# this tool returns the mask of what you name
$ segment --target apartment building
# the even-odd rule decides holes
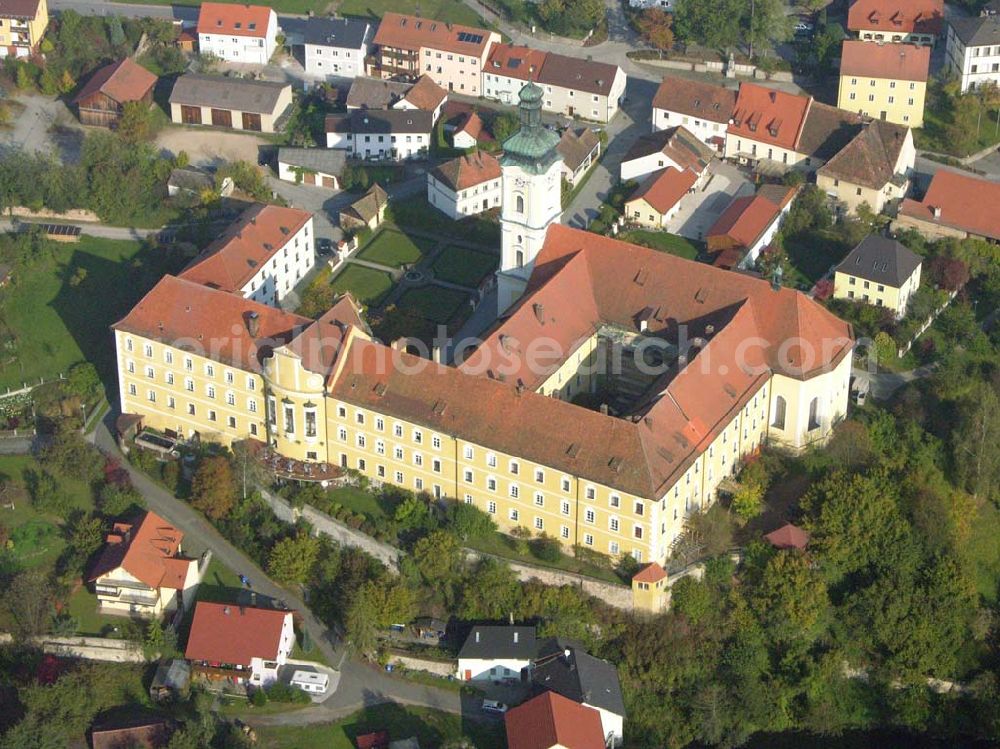
[[[303,210],[272,205],[254,204],[181,273],[180,277],[201,284],[210,285],[261,303],[276,306],[316,264],[312,214]]]
[[[709,83],[665,75],[652,101],[652,128],[654,132],[682,126],[704,143],[717,151],[721,151],[725,145],[726,132],[736,105],[738,91]]]
[[[922,126],[931,51],[930,47],[907,44],[870,43],[848,40],[843,43],[839,82],[838,105],[841,109],[857,112],[865,116],[917,128]]]
[[[455,158],[440,165],[427,174],[427,201],[454,220],[500,207],[502,191],[500,162],[493,156],[483,152],[477,152]]]
[[[396,13],[385,13],[374,37],[373,61],[369,67],[370,74],[382,78],[394,78],[400,76],[414,79],[425,73],[446,90],[477,96],[481,93],[482,72],[491,46],[500,42],[501,38],[498,32]]]
[[[836,268],[834,276],[834,297],[856,301],[890,309],[898,320],[904,317],[913,295],[920,286],[921,272],[921,258],[897,241],[877,235],[870,235],[860,242]]]
[[[262,6],[207,2],[201,4],[197,26],[199,53],[212,54],[228,62],[266,65],[275,51],[278,28],[276,13],[270,8]]]
[[[848,29],[862,41],[915,44],[933,46],[942,32],[944,19],[944,0],[853,0],[848,11]]]
[[[946,47],[947,68],[959,77],[962,93],[987,83],[1000,84],[1000,7],[995,3],[986,5],[978,17],[953,18],[949,20]]]
[[[350,111],[345,115],[328,115],[326,119],[327,148],[346,149],[351,157],[364,160],[395,161],[425,157],[429,151],[433,125],[433,113],[421,110],[398,109],[378,110],[359,110]]]
[[[0,56],[11,57],[27,57],[35,53],[48,25],[49,18],[46,0],[0,0]]]
[[[348,77],[352,78],[363,75],[365,71],[365,61],[373,34],[372,27],[368,20],[352,18],[311,18],[301,25],[304,60],[304,69],[307,75],[322,78],[329,76]]]

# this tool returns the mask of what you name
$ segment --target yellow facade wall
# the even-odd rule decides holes
[[[0,54],[9,54],[6,48],[14,45],[13,39],[16,34],[20,38],[23,32],[14,30],[27,27],[27,39],[31,52],[36,51],[48,25],[49,19],[46,0],[39,0],[38,6],[35,17],[31,19],[20,19],[0,18],[0,49]],[[26,50],[24,56],[28,55],[30,51]],[[19,51],[18,56],[22,56]]]
[[[898,319],[904,316],[913,293],[919,288],[921,270],[919,265],[912,275],[899,287],[868,280],[839,271],[835,272],[834,297],[886,307],[894,312]]]
[[[926,82],[918,81],[909,81],[841,75],[839,83],[838,106],[843,109],[860,113],[866,116],[916,128],[922,127],[926,90]]]
[[[536,390],[539,394],[556,397],[568,401],[580,393],[594,392],[597,381],[600,357],[603,356],[604,349],[600,342],[599,337],[595,334],[582,342],[555,371],[551,373]]]

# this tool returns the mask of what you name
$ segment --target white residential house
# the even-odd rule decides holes
[[[1000,85],[1000,15],[992,8],[996,6],[987,6],[980,16],[968,18],[951,18],[948,24],[946,48],[947,68],[959,77],[962,93],[988,82]]]
[[[430,203],[454,220],[481,213],[487,210],[500,207],[502,192],[501,167],[499,161],[492,155],[482,152],[475,152],[448,161],[428,173],[427,180],[427,196]]]
[[[350,18],[311,18],[301,23],[305,74],[320,78],[331,76],[352,78],[364,75],[365,61],[373,33],[373,28],[367,20]]]
[[[199,50],[202,54],[212,54],[227,62],[266,65],[275,51],[278,26],[276,13],[270,8],[262,6],[207,2],[201,4],[197,26]]]
[[[395,161],[426,157],[429,150],[432,130],[432,113],[420,110],[354,110],[345,115],[329,115],[326,119],[327,147],[346,150],[350,156],[357,159],[383,161]]]
[[[718,85],[666,75],[653,98],[652,109],[652,128],[654,132],[682,126],[704,143],[718,151],[722,150],[725,142],[727,128],[736,104],[737,91]]]
[[[194,673],[212,681],[226,681],[246,686],[264,687],[277,681],[279,668],[284,666],[295,644],[292,611],[200,601],[196,605],[185,655],[192,664]]]
[[[696,174],[699,178],[706,173],[708,165],[716,158],[713,150],[683,126],[675,126],[668,129],[641,136],[633,145],[623,159],[620,166],[620,176],[623,181],[638,179],[655,172],[671,167],[681,172],[688,170]]]
[[[231,226],[179,275],[187,280],[220,288],[219,279],[226,279],[223,289],[264,304],[276,306],[316,264],[312,213],[303,210],[272,205],[256,204],[247,209],[238,221]]]
[[[465,681],[519,681],[529,668],[536,654],[536,632],[534,626],[484,626],[474,626],[458,655],[458,679]]]

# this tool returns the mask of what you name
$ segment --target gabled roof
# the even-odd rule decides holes
[[[284,146],[278,148],[278,162],[292,166],[339,176],[346,163],[346,152],[342,149],[288,147]]]
[[[608,97],[616,77],[621,71],[619,66],[590,59],[582,59],[549,52],[546,57],[536,80],[540,84],[567,88]]]
[[[267,34],[270,17],[274,12],[271,8],[263,6],[223,3],[203,2],[200,7],[197,28],[199,34],[207,34],[264,38]]]
[[[606,749],[600,713],[595,710],[577,703],[555,692],[547,691],[508,711],[504,716],[508,749],[551,749],[555,747],[564,747],[568,749]]]
[[[346,105],[348,109],[388,109],[406,94],[413,85],[401,82],[387,81],[363,76],[359,76],[353,79],[347,96]]]
[[[714,152],[693,134],[681,125],[641,136],[633,145],[622,161],[627,162],[654,154],[661,153],[668,157],[681,169],[690,169],[699,175],[715,157]]]
[[[458,654],[459,659],[476,659],[491,660],[495,659],[530,660],[535,656],[537,651],[536,630],[534,626],[508,626],[476,625],[470,632]]]
[[[109,726],[91,729],[91,749],[164,749],[168,745],[173,729],[165,718],[151,718],[149,719],[136,719],[129,721],[130,725],[115,727]]]
[[[0,18],[23,19],[33,19],[37,16],[40,4],[40,0],[0,0]]]
[[[857,245],[837,267],[835,271],[898,288],[906,282],[921,264],[921,258],[899,242],[879,235],[869,235]]]
[[[791,94],[756,84],[744,82],[740,85],[728,133],[795,151],[812,100],[810,97]]]
[[[401,49],[415,49],[428,48],[481,58],[496,33],[488,30],[392,12],[388,12],[383,15],[373,41],[375,45],[384,46]]]
[[[288,342],[286,349],[300,359],[304,368],[322,376],[328,385],[337,363],[351,332],[360,332],[366,336],[371,333],[361,314],[361,307],[350,293],[345,293],[338,298],[331,308]]]
[[[847,145],[831,158],[818,170],[818,174],[841,180],[853,184],[880,190],[896,176],[896,167],[900,153],[907,141],[909,129],[905,126],[880,120],[873,120],[865,125],[862,129]]]
[[[799,153],[825,161],[829,160],[843,149],[862,129],[865,120],[860,115],[816,101],[812,100],[795,150]]]
[[[804,550],[808,543],[810,535],[808,532],[790,523],[786,523],[785,525],[765,535],[764,538],[774,547],[780,549],[793,549]]]
[[[537,686],[557,693],[575,702],[606,710],[615,715],[625,717],[625,707],[617,671],[614,664],[590,655],[577,645],[554,638],[542,642],[532,670],[532,681]]]
[[[114,324],[111,328],[193,351],[208,358],[249,371],[261,372],[261,357],[268,356],[273,348],[288,341],[295,330],[312,323],[310,319],[246,299],[237,294],[211,288],[187,279],[167,275],[162,278],[123,319]],[[251,336],[247,328],[254,313],[259,326],[257,336]]]
[[[576,171],[595,150],[600,144],[600,139],[597,133],[589,128],[584,127],[579,129],[567,128],[562,134],[556,149],[562,158],[564,163],[572,172]]]
[[[697,181],[697,175],[692,171],[687,169],[680,171],[672,167],[667,167],[648,176],[627,201],[630,202],[642,199],[662,216],[672,209],[693,186]]]
[[[234,604],[212,603],[199,601],[196,605],[185,655],[190,660],[235,665],[250,666],[254,657],[273,661],[280,651],[282,629],[286,620],[292,617],[291,611],[241,606]]]
[[[521,45],[502,43],[493,45],[483,69],[484,74],[500,75],[521,80],[538,80],[538,75],[544,64],[547,53],[541,50],[537,50]]]
[[[648,583],[655,583],[667,577],[667,573],[662,566],[655,562],[647,564],[631,577],[633,582]]]
[[[447,91],[440,86],[428,75],[422,75],[403,97],[403,100],[420,110],[432,113],[447,97]]]
[[[428,134],[433,128],[433,112],[416,109],[354,109],[345,114],[328,114],[325,121],[326,132],[346,132],[356,134],[388,134],[395,133]]]
[[[271,258],[277,254],[312,217],[311,213],[303,210],[272,205],[254,204],[244,211],[240,218],[233,224],[183,271],[180,277],[197,283],[231,292],[240,292]],[[311,248],[307,247],[302,251],[309,252]]]
[[[842,45],[840,76],[854,76],[905,81],[926,82],[928,78],[931,52],[930,46],[895,43],[877,43],[854,40],[845,40]]]
[[[797,188],[781,185],[765,185],[754,195],[735,198],[705,234],[706,240],[716,237],[727,237],[737,245],[747,248],[754,246],[759,239],[778,218],[782,210],[795,195]]]
[[[948,20],[956,35],[966,47],[985,46],[991,46],[1000,44],[1000,18],[996,15],[954,18]]]
[[[160,588],[183,589],[189,566],[197,561],[177,557],[184,534],[155,513],[149,511],[136,524],[119,522],[114,524],[99,558],[91,569],[89,579],[93,581],[119,568],[123,568],[133,577],[154,589]]]
[[[684,114],[700,119],[723,124],[727,124],[736,106],[737,90],[701,81],[665,75],[653,99],[652,104],[653,108]]]
[[[1000,211],[996,210],[1000,202],[1000,184],[968,175],[940,169],[934,174],[923,200],[904,199],[900,208],[901,214],[950,227],[975,235],[1000,241]]]
[[[313,18],[308,19],[301,25],[304,43],[310,45],[348,49],[359,49],[363,44],[370,28],[369,20],[354,18]]]
[[[238,111],[262,114],[276,114],[275,110],[284,91],[290,88],[290,84],[286,83],[187,73],[177,78],[170,96],[170,103],[206,107],[218,107]]]
[[[157,76],[129,58],[124,59],[103,67],[96,71],[73,101],[78,104],[99,92],[121,104],[132,101],[140,101],[153,87],[157,81]]]
[[[186,167],[179,167],[172,170],[168,180],[168,185],[193,192],[197,192],[207,189],[214,189],[215,183],[213,176],[203,171],[194,168]]]
[[[441,164],[432,171],[434,178],[456,192],[490,181],[500,179],[501,175],[501,169],[499,161],[493,156],[487,153],[477,151],[473,153],[461,156]]]
[[[851,31],[876,30],[889,34],[898,33],[910,33],[939,34],[942,28],[944,16],[944,0],[853,0],[848,13],[848,27]]]
[[[460,115],[460,122],[454,131],[453,136],[458,134],[463,133],[474,139],[478,142],[494,142],[494,138],[486,128],[482,120],[476,112],[470,112],[465,115]]]
[[[349,206],[346,210],[352,212],[360,219],[367,223],[377,216],[382,207],[388,202],[388,196],[386,192],[378,183],[374,183],[364,195]]]

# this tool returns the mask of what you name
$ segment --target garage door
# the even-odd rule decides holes
[[[336,188],[336,181],[334,177],[328,176],[322,176],[322,186],[330,188]]]
[[[309,185],[316,185],[316,174],[309,172],[303,172],[303,183]]]

